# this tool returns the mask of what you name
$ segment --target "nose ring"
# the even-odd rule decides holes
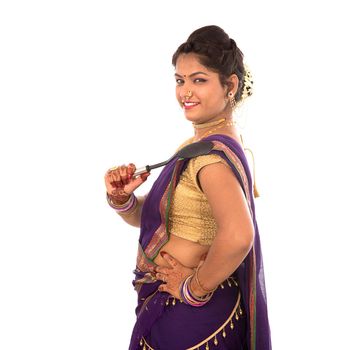
[[[188,90],[189,91],[185,94],[185,98],[188,99],[192,97],[193,95],[192,91]]]

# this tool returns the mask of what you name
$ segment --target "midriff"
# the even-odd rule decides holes
[[[210,247],[194,242],[188,240],[183,238],[172,235],[170,235],[169,241],[161,248],[160,252],[163,251],[169,254],[179,261],[179,262],[187,267],[193,268],[198,266],[200,260],[204,259]],[[168,266],[168,264],[164,258],[163,259],[159,253],[154,260],[157,265],[164,266]]]

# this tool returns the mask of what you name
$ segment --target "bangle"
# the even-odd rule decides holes
[[[120,214],[130,214],[128,213],[134,210],[131,210],[136,208],[138,204],[137,197],[132,193],[129,198],[125,203],[121,205],[117,205],[114,203],[112,201],[111,197],[107,191],[106,195],[107,201],[110,206]]]
[[[193,292],[190,287],[190,282],[192,279],[194,275],[190,275],[183,281],[180,287],[180,292],[181,298],[183,302],[189,305],[196,307],[200,307],[206,304],[211,298],[213,294],[213,292],[207,294],[201,297],[196,296]]]
[[[200,289],[206,293],[211,293],[215,291],[217,287],[211,290],[208,290],[203,287],[199,280],[198,275],[199,270],[202,265],[200,265],[196,268],[195,275],[194,273],[195,280]]]

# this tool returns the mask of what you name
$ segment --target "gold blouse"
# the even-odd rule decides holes
[[[223,158],[216,154],[209,154],[190,159],[186,168],[181,175],[178,184],[175,189],[169,213],[169,232],[174,235],[204,245],[211,245],[217,230],[217,226],[210,207],[206,197],[200,188],[197,176],[199,171],[205,166],[211,164],[220,162],[228,165]]]

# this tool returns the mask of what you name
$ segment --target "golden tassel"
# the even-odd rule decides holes
[[[234,325],[232,321],[232,318],[230,321],[230,328],[233,329],[234,329]]]
[[[218,346],[218,340],[216,334],[214,340],[214,345],[217,346]]]
[[[244,147],[244,150],[249,151],[252,157],[253,165],[253,190],[254,198],[260,197],[260,195],[256,185],[255,167],[255,161],[253,153],[251,149],[250,148],[246,148]],[[243,145],[244,146],[242,135],[240,135],[241,141]]]

